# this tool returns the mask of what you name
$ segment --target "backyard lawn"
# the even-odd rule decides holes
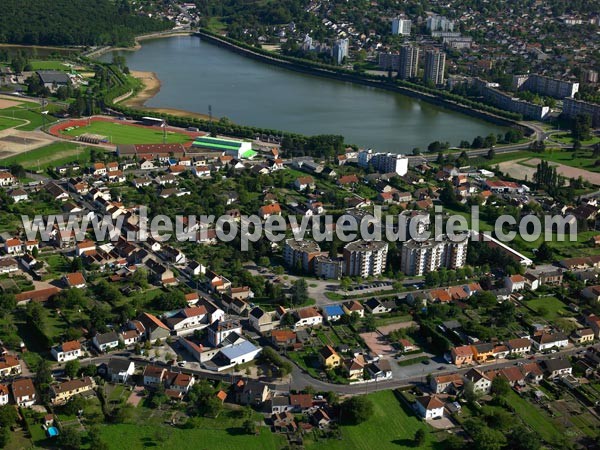
[[[306,447],[313,449],[338,449],[369,450],[375,448],[379,450],[405,448],[414,447],[413,439],[416,431],[421,428],[428,432],[425,443],[421,448],[432,448],[435,440],[430,432],[432,430],[420,420],[397,399],[393,391],[387,390],[368,395],[374,406],[373,417],[358,426],[341,426],[341,439],[320,440]]]
[[[547,320],[553,320],[559,317],[567,315],[566,306],[565,304],[555,297],[550,296],[546,297],[537,298],[530,300],[526,301],[526,305],[535,311],[542,316]]]
[[[163,129],[158,127],[152,128],[134,126],[120,123],[99,121],[93,121],[90,125],[63,131],[64,135],[77,136],[86,133],[96,134],[106,136],[112,144],[118,144],[163,143]],[[167,132],[166,139],[167,143],[182,143],[192,140],[189,136],[184,134],[173,132]]]
[[[521,398],[518,394],[511,390],[506,398],[509,405],[511,405],[515,410],[516,414],[520,416],[524,423],[533,429],[541,438],[550,443],[559,441],[563,433],[557,428],[557,424],[553,423],[550,417],[544,413],[526,399]]]

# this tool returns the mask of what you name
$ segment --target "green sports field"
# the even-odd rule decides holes
[[[107,137],[112,144],[150,144],[163,142],[163,129],[158,127],[154,128],[149,128],[134,126],[123,123],[96,121],[88,125],[63,132],[64,135],[77,136],[86,133],[102,135]],[[192,140],[188,135],[171,132],[167,132],[166,143],[183,143]]]
[[[27,169],[38,169],[43,170],[49,167],[54,167],[64,165],[73,162],[78,162],[81,164],[87,164],[90,160],[90,148],[70,142],[56,142],[39,148],[0,160],[0,166],[9,166],[12,164],[18,164]]]
[[[6,129],[11,128],[24,124],[25,122],[21,120],[15,118],[15,119],[0,116],[0,131]]]
[[[43,116],[41,113],[41,106],[34,102],[21,102],[20,104],[6,108],[0,110],[0,130],[11,127],[15,127],[22,131],[32,131],[42,126],[44,123],[49,124],[56,121],[56,118],[50,115]],[[11,98],[12,101],[18,101],[18,98],[13,99]]]

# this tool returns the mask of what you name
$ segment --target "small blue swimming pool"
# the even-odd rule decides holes
[[[59,430],[55,427],[50,427],[47,429],[47,433],[49,437],[54,437],[58,435],[59,434]]]

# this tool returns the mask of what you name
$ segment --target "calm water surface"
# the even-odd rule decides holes
[[[142,42],[142,49],[136,52],[123,52],[131,69],[156,72],[162,84],[160,92],[145,104],[152,107],[176,108],[206,114],[211,104],[214,117],[227,117],[237,123],[313,135],[323,133],[344,135],[346,142],[383,151],[409,153],[415,147],[425,148],[431,141],[440,140],[456,145],[463,139],[471,140],[476,136],[504,132],[501,127],[401,95],[372,88],[298,73],[258,62],[202,41],[198,37],[184,36]],[[100,58],[106,61],[113,59],[110,53]]]

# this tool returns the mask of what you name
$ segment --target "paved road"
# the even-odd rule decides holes
[[[339,385],[316,379],[302,370],[291,361],[293,368],[289,381],[285,382],[261,376],[260,380],[268,384],[272,389],[282,391],[301,390],[310,385],[314,390],[326,392],[330,391],[345,395],[352,395],[363,394],[375,391],[387,390],[414,384],[426,384],[427,374],[440,375],[454,373],[463,374],[474,367],[485,371],[513,366],[527,362],[531,362],[530,357],[508,360],[503,360],[459,369],[435,356],[429,364],[418,363],[414,365],[402,367],[401,370],[404,374],[385,381],[362,383],[351,385]],[[243,375],[227,373],[219,373],[187,367],[170,366],[163,362],[159,361],[152,362],[141,357],[133,356],[127,351],[85,359],[81,361],[82,366],[93,364],[97,365],[107,363],[110,359],[133,360],[137,366],[158,365],[163,366],[174,372],[186,373],[202,379],[230,382]],[[553,354],[543,355],[535,355],[535,360],[539,362],[544,360],[573,355],[584,350],[580,347],[571,347]],[[595,348],[600,349],[600,344],[595,344]],[[390,363],[396,364],[395,360]]]
[[[499,369],[520,364],[526,362],[530,362],[529,357],[510,360],[502,360],[458,369],[453,365],[445,362],[441,362],[439,357],[435,357],[427,364],[418,363],[412,366],[401,367],[407,375],[389,380],[351,385],[338,385],[315,379],[294,364],[291,383],[283,385],[275,385],[282,389],[289,388],[299,390],[303,389],[308,385],[319,391],[332,391],[342,394],[360,394],[368,392],[392,389],[412,384],[425,383],[428,374],[440,375],[454,373],[464,374],[473,367],[483,370]],[[579,347],[572,347],[553,354],[535,356],[536,362],[563,356],[570,356],[583,350]],[[600,343],[593,347],[600,348]],[[391,364],[397,364],[392,359]]]

